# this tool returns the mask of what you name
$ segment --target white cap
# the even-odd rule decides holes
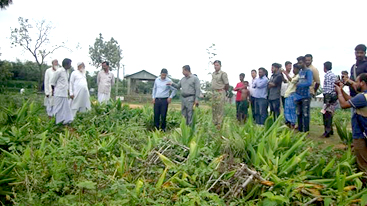
[[[77,64],[77,68],[78,67],[83,64],[85,63],[82,62],[78,62]]]

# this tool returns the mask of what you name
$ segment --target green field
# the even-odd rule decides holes
[[[367,201],[367,191],[364,187],[363,173],[357,171],[353,154],[350,147],[344,145],[337,134],[327,139],[319,138],[323,131],[318,111],[313,111],[312,123],[310,136],[292,131],[285,127],[281,118],[274,122],[270,117],[264,127],[255,126],[250,119],[246,124],[238,124],[235,118],[234,106],[226,105],[226,116],[222,130],[217,132],[211,121],[211,111],[206,104],[195,110],[194,126],[188,127],[183,123],[178,104],[172,105],[169,111],[167,122],[168,132],[164,133],[153,130],[153,112],[151,104],[143,106],[136,104],[132,107],[119,101],[104,105],[96,104],[94,98],[92,109],[89,113],[79,114],[70,126],[55,125],[53,120],[48,119],[42,105],[43,97],[35,94],[23,96],[9,94],[1,95],[0,134],[0,167],[0,199],[3,204],[38,205],[301,205],[305,204],[324,205],[349,205],[353,203],[364,205]],[[345,117],[349,112],[337,111],[336,121]]]

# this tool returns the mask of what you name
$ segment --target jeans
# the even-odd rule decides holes
[[[279,99],[271,100],[269,100],[270,108],[270,110],[273,114],[275,120],[280,114],[280,97]]]
[[[268,100],[264,98],[255,98],[255,116],[256,124],[263,125],[264,125],[265,122],[267,118],[268,114],[267,110],[268,106]]]
[[[311,98],[305,98],[297,101],[296,102],[296,107],[298,122],[298,128],[300,132],[307,132],[309,131],[310,119],[310,106]]]
[[[156,128],[159,129],[160,127],[160,119],[161,121],[161,129],[164,131],[166,131],[166,118],[168,107],[168,103],[167,98],[157,98],[155,99],[154,110],[154,123]]]
[[[250,96],[250,101],[251,107],[252,115],[254,122],[256,120],[255,117],[255,100],[256,98],[252,96]]]

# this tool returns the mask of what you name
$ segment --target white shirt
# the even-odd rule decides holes
[[[104,70],[103,70],[99,72],[97,78],[98,89],[98,93],[109,94],[110,94],[111,90],[111,88],[114,84],[114,82],[115,82],[113,73],[109,71],[107,74]]]
[[[289,85],[289,81],[285,74],[282,74],[284,79],[287,80],[287,83],[282,82],[281,89],[281,96],[284,97],[285,95],[285,93]],[[291,77],[293,77],[293,74],[289,73],[288,75]]]
[[[61,97],[68,97],[68,88],[69,84],[68,79],[68,75],[67,70],[61,67],[62,68],[57,69],[50,83],[53,86],[55,86],[54,91],[54,96]]]
[[[249,89],[251,97],[252,95],[253,97],[253,95],[255,91],[255,89],[253,87],[253,83],[255,82],[256,78],[252,79],[251,78],[250,87],[247,89]]]
[[[48,68],[45,73],[44,82],[44,89],[45,95],[51,95],[52,91],[51,85],[50,82],[54,75],[56,71],[57,70],[55,70],[51,67],[52,68]]]
[[[77,96],[82,89],[86,89],[88,92],[88,86],[87,82],[86,75],[79,71],[80,70],[76,70],[72,72],[70,78],[70,82],[69,91],[70,95],[72,95]]]

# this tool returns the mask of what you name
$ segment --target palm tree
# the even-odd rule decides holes
[[[0,9],[7,9],[5,8],[9,6],[9,5],[13,3],[13,1],[11,0],[0,0]]]

